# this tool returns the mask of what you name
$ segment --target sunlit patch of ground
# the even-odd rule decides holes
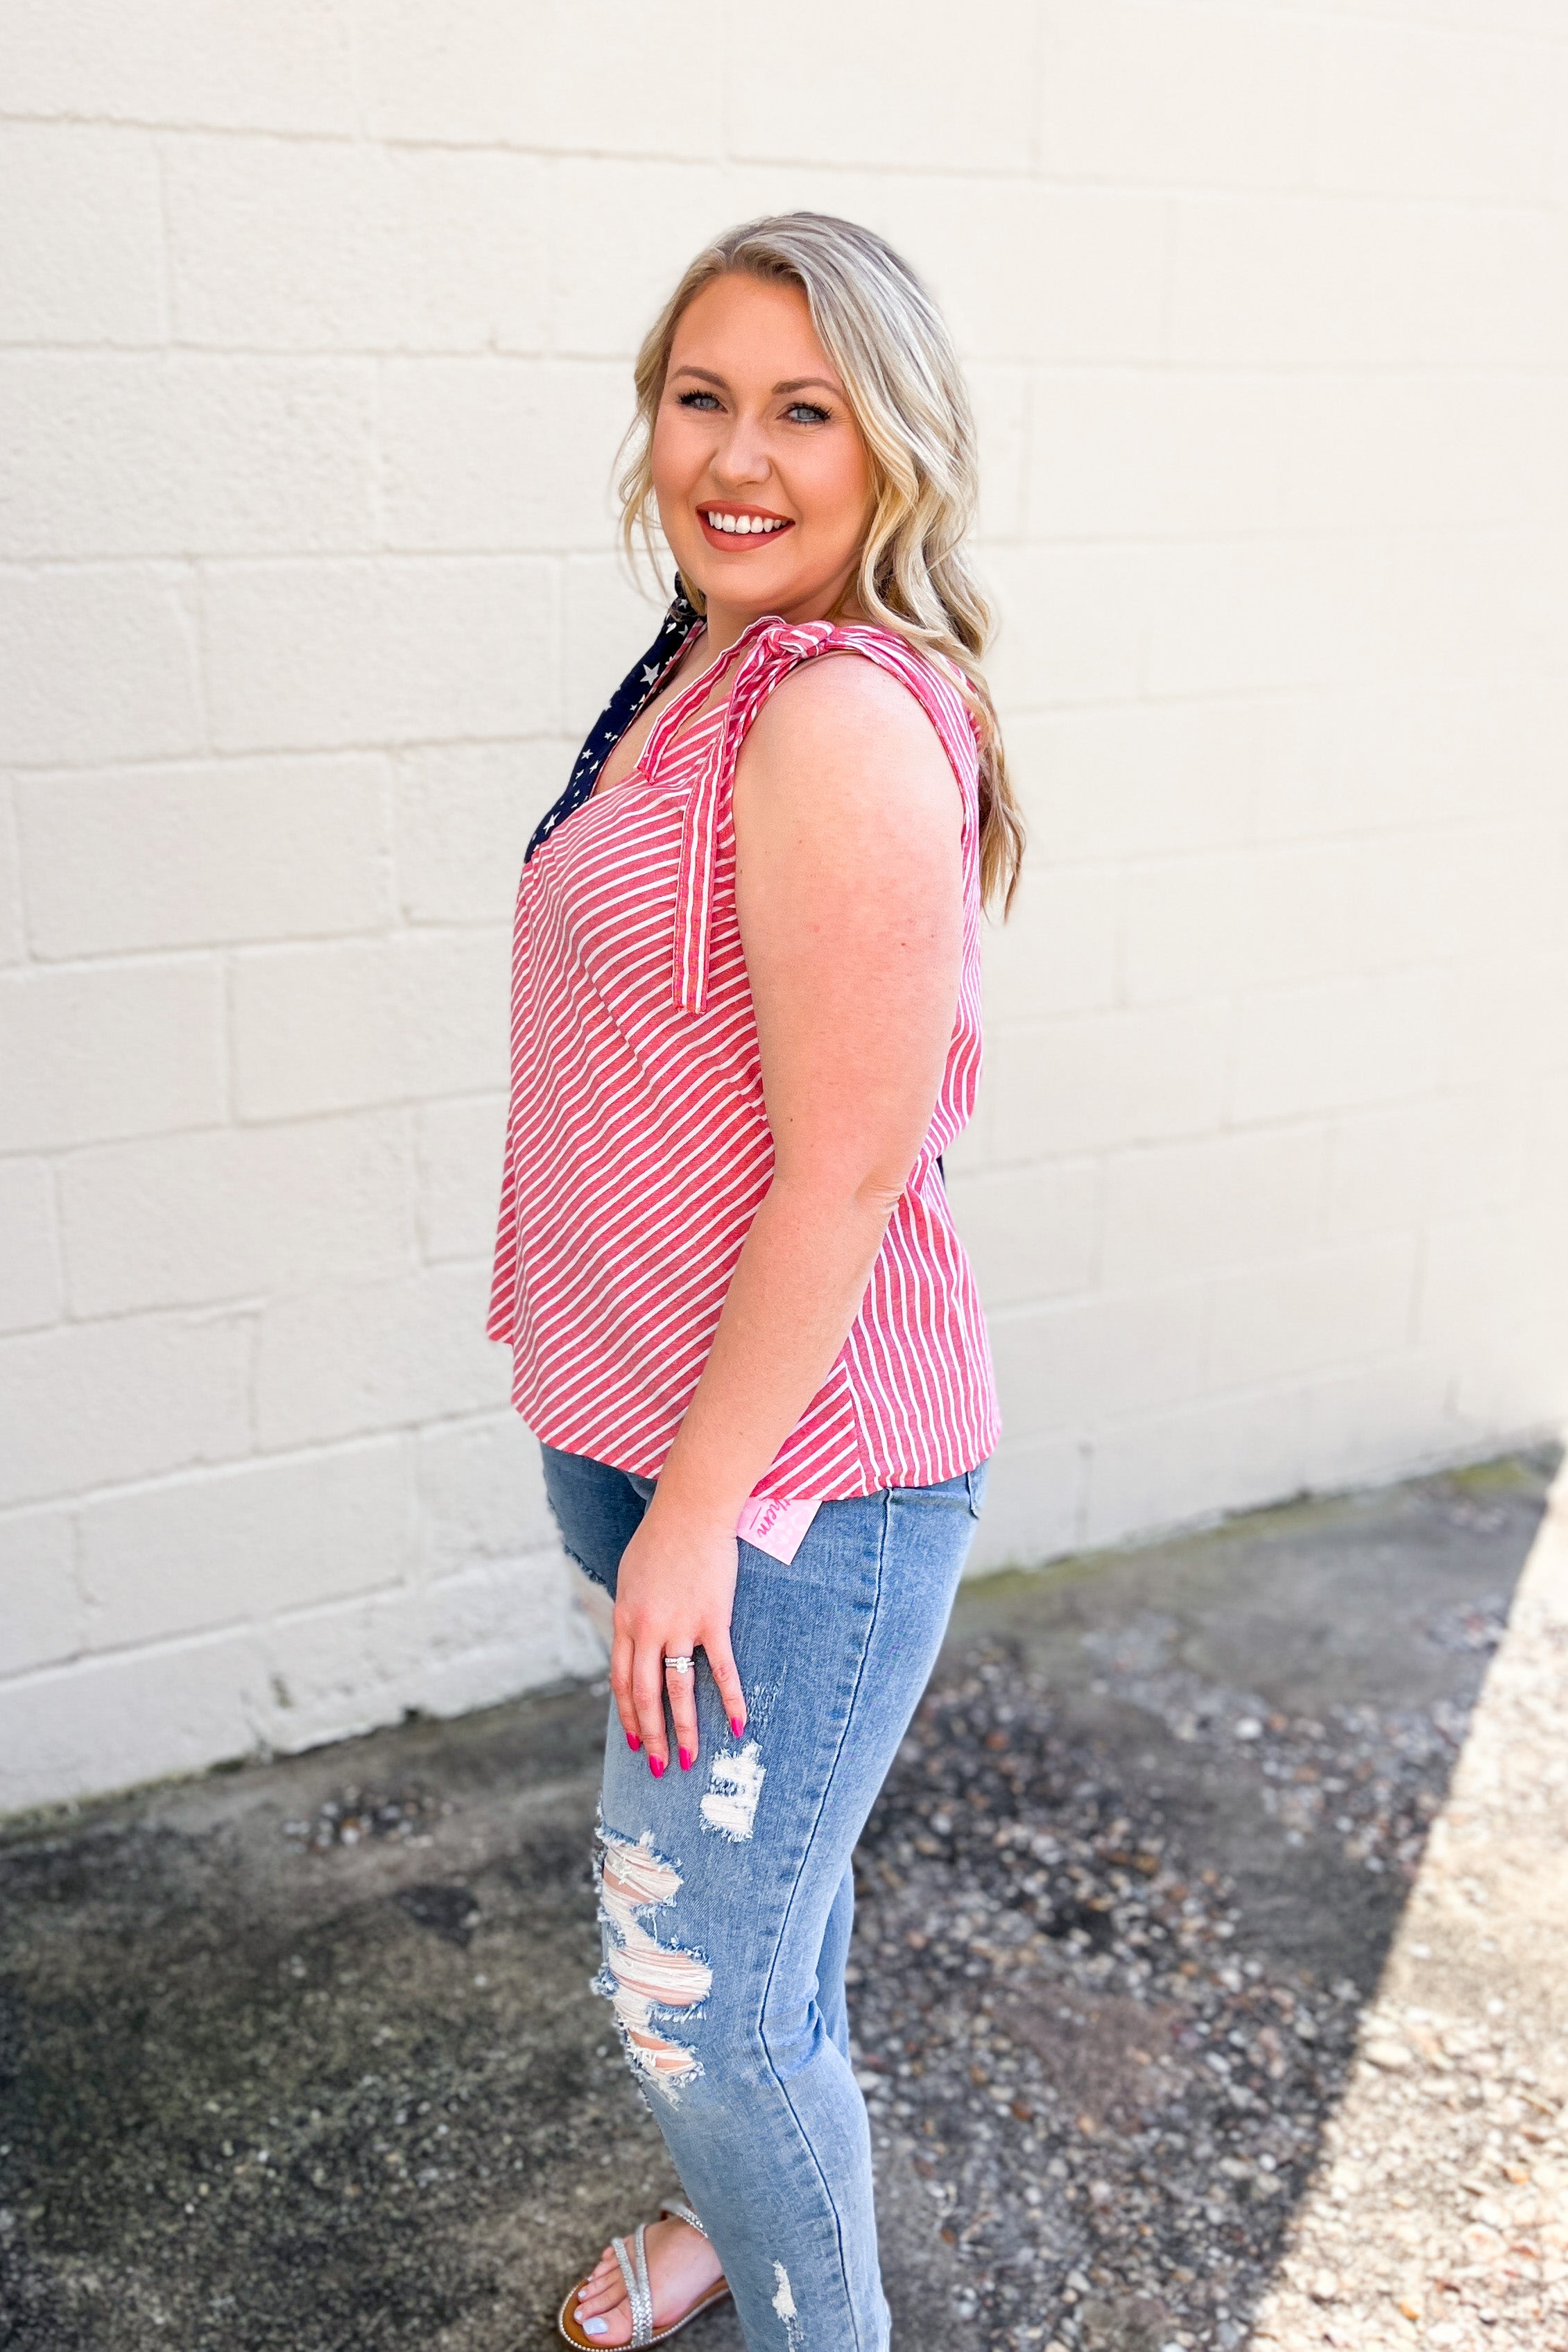
[[[1375,2352],[1386,2346],[1427,2345],[1451,2352],[1563,2352],[1568,2346],[1568,1482],[1560,1482],[1556,1503],[1543,1521],[1464,1744],[1446,1806],[1433,1829],[1373,2008],[1363,2017],[1357,2062],[1292,2231],[1282,2282],[1259,2312],[1258,2344],[1293,2352],[1325,2343]]]

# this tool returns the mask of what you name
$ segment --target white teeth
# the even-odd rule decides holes
[[[712,510],[706,513],[710,527],[736,535],[770,534],[785,527],[781,520],[746,516],[736,516]]]

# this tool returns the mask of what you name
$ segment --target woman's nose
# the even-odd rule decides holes
[[[732,488],[757,484],[766,478],[770,469],[770,462],[762,436],[754,428],[740,423],[732,427],[714,453],[711,466],[716,477],[722,484]]]

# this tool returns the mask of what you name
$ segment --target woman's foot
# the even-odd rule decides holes
[[[722,2275],[721,2265],[709,2239],[673,2216],[647,2224],[645,2244],[655,2329],[665,2328],[683,2316]],[[579,2326],[598,2345],[612,2347],[629,2345],[632,2333],[631,2312],[620,2264],[608,2245],[579,2295],[574,2309]]]

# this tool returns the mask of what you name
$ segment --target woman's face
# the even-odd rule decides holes
[[[730,272],[710,282],[689,304],[677,325],[653,437],[652,473],[662,525],[681,572],[706,598],[711,640],[721,648],[764,614],[798,621],[826,616],[853,577],[871,510],[872,477],[867,452],[838,376],[817,338],[805,295],[797,288]]]

